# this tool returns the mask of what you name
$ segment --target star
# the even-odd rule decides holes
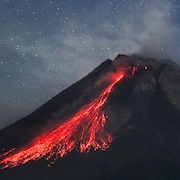
[[[27,0],[19,1],[1,0],[0,5],[1,9],[0,14],[0,24],[1,28],[0,39],[0,88],[0,97],[1,101],[0,106],[0,129],[16,121],[32,112],[41,105],[75,82],[79,80],[108,58],[113,60],[119,53],[126,54],[140,54],[143,56],[151,56],[157,58],[170,58],[179,64],[180,49],[180,38],[179,34],[180,30],[180,2],[176,0],[144,0],[116,1],[118,0],[88,1],[79,0],[75,2],[74,0],[67,1],[63,0],[59,1],[47,0],[43,1]]]

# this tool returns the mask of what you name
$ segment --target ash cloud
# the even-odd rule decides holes
[[[180,55],[179,43],[178,42],[180,38],[179,33],[180,29],[179,25],[177,25],[173,22],[172,18],[172,14],[173,14],[177,13],[174,7],[169,5],[167,8],[166,3],[158,5],[157,3],[153,3],[150,7],[145,13],[142,19],[142,23],[144,31],[141,32],[139,39],[140,39],[141,47],[138,53],[144,57],[152,57],[160,59],[171,59],[177,62],[178,63],[180,63],[179,55]]]

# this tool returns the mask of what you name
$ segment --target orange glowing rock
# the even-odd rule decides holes
[[[93,100],[88,104],[86,104],[72,117],[68,119],[61,124],[56,128],[52,130],[48,133],[47,132],[34,139],[31,143],[24,147],[20,149],[15,149],[15,148],[8,152],[4,152],[0,157],[0,161],[1,169],[14,167],[32,160],[38,160],[45,156],[47,160],[53,157],[53,162],[60,157],[62,157],[73,150],[75,147],[80,152],[89,152],[91,148],[94,150],[100,149],[103,150],[107,149],[110,145],[112,141],[111,135],[106,132],[104,127],[106,122],[106,117],[103,112],[102,108],[105,103],[115,84],[121,80],[124,76],[124,70],[122,70],[113,74],[111,78],[111,83],[102,91],[98,97]],[[131,69],[133,75],[136,69],[136,68]]]

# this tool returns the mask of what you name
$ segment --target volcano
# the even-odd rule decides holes
[[[108,59],[88,75],[53,98],[31,114],[6,128],[0,131],[0,179],[91,179],[180,179],[180,114],[180,67],[169,60],[157,60],[153,58],[143,58],[136,55],[129,56],[123,55],[118,55],[113,61]]]

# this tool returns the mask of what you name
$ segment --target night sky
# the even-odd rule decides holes
[[[165,58],[169,58],[180,64],[180,0],[114,0],[110,1],[106,0],[94,0],[90,1],[82,0],[18,0],[0,0],[0,129],[14,122],[27,115],[69,86],[83,77],[108,58],[113,59],[119,54],[129,54],[138,53],[145,57]]]

